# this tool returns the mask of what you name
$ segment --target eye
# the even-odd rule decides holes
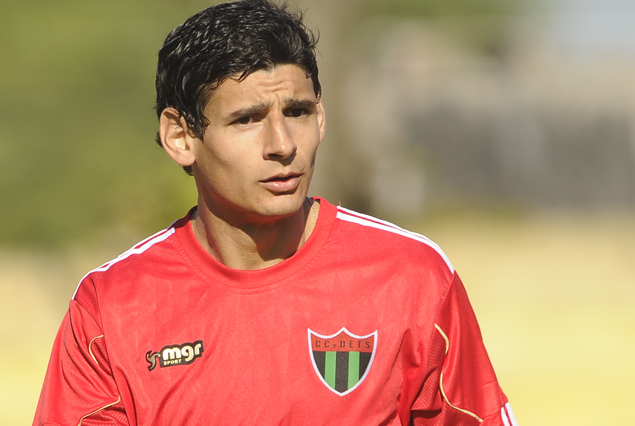
[[[248,125],[253,123],[257,121],[255,117],[251,116],[245,116],[235,120],[232,124],[244,125]]]
[[[310,112],[306,109],[302,108],[292,108],[288,110],[287,109],[286,116],[291,117],[300,117],[304,115],[306,115]]]

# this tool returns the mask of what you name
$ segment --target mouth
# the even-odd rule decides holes
[[[302,175],[301,173],[288,173],[286,174],[279,174],[266,179],[260,181],[266,188],[273,192],[279,193],[292,192],[296,190],[300,182],[300,179]]]

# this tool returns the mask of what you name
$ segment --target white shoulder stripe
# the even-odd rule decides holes
[[[81,279],[73,295],[72,300],[74,299],[81,283],[88,275],[94,272],[99,272],[108,270],[113,265],[133,255],[142,253],[155,244],[165,240],[171,236],[175,231],[174,227],[170,225],[170,227],[159,232],[149,237],[137,244],[114,259],[97,268],[90,271]]]
[[[504,425],[505,426],[511,426],[507,416],[505,412],[505,408],[503,406],[501,409],[501,415]]]
[[[390,222],[382,220],[378,218],[365,214],[351,210],[348,209],[340,206],[336,206],[339,211],[349,215],[356,216],[362,218],[379,223],[396,228],[401,228],[396,225]]]
[[[518,424],[509,402],[505,404],[505,405],[501,410],[501,415],[505,426],[518,426]]]
[[[422,239],[426,240],[429,244],[434,246],[436,250],[441,251],[440,247],[439,247],[431,240],[423,235],[410,231],[404,229],[394,224],[371,216],[349,210],[342,207],[337,207],[342,211],[347,214],[361,218],[387,226],[394,228],[412,235]]]
[[[454,268],[449,259],[438,245],[423,235],[408,231],[391,223],[358,213],[339,207],[338,206],[337,218],[349,222],[355,223],[360,225],[374,228],[400,235],[420,242],[427,245],[432,248],[441,256],[452,273],[454,273]]]

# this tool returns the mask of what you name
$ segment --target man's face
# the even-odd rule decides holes
[[[209,122],[202,141],[196,143],[193,170],[199,193],[199,203],[205,203],[208,208],[220,215],[228,215],[232,218],[258,222],[292,215],[301,208],[307,194],[313,171],[317,148],[324,136],[324,111],[314,92],[312,81],[301,68],[293,65],[283,65],[270,70],[263,70],[252,73],[242,81],[230,78],[215,89],[204,112]]]

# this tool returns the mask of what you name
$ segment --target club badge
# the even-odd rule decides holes
[[[313,366],[318,376],[328,389],[341,396],[348,394],[358,387],[368,375],[376,352],[377,342],[377,331],[364,336],[353,335],[344,327],[336,333],[331,335],[322,335],[308,329],[308,342]]]

